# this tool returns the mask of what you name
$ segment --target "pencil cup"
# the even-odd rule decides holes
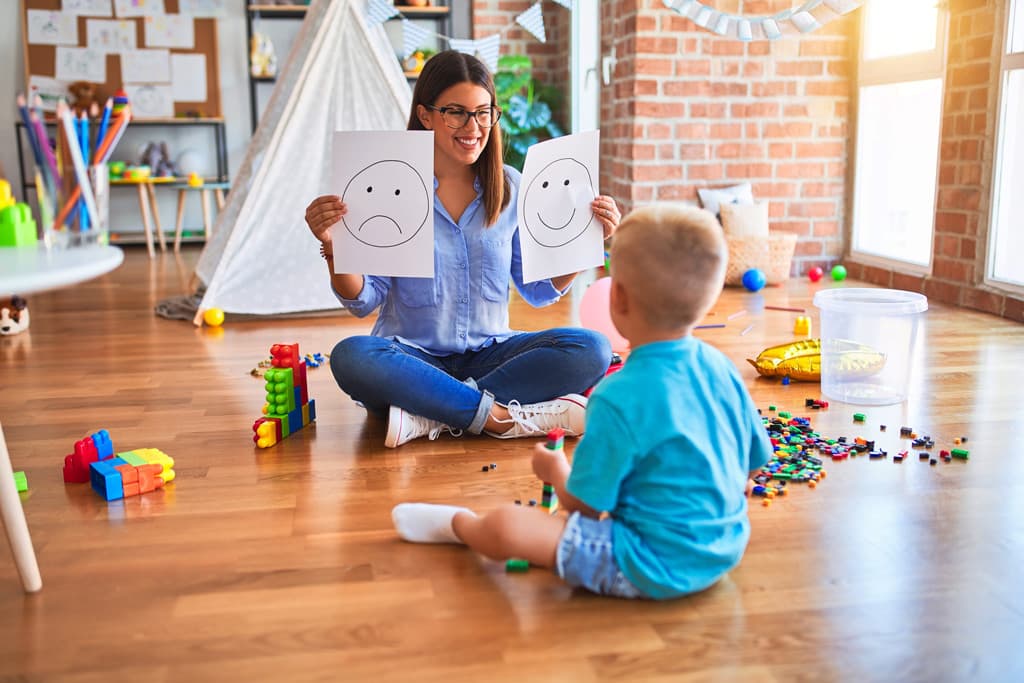
[[[107,164],[96,164],[89,167],[88,173],[96,204],[96,221],[90,224],[88,230],[83,232],[71,232],[72,245],[99,244],[107,244],[109,240],[109,172]]]

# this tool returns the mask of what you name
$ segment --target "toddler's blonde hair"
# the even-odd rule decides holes
[[[658,203],[635,210],[626,217],[616,230],[610,256],[611,275],[630,293],[630,302],[639,307],[647,323],[658,330],[672,330],[688,327],[699,321],[715,302],[723,287],[727,258],[727,249],[721,228],[713,215],[705,210],[680,204]]]

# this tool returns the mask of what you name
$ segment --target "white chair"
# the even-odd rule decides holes
[[[0,512],[14,559],[24,587],[25,591],[31,593],[39,591],[42,586],[42,580],[21,502],[14,480],[13,470],[2,429],[0,424]]]

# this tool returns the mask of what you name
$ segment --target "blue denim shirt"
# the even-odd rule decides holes
[[[476,197],[465,210],[458,222],[453,220],[436,195],[438,181],[434,180],[434,278],[365,276],[363,289],[355,299],[346,299],[336,294],[344,307],[357,317],[363,317],[382,307],[371,334],[414,346],[433,355],[442,356],[475,351],[516,335],[509,327],[508,307],[510,278],[525,301],[538,308],[557,302],[565,292],[557,290],[549,279],[524,285],[517,211],[517,198],[521,175],[513,168],[505,166],[512,190],[510,202],[493,226],[487,227],[480,182],[475,182]]]

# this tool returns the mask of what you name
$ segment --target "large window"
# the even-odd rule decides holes
[[[895,261],[906,269],[926,271],[931,263],[943,89],[946,35],[946,12],[933,0],[888,0],[884,2],[868,2],[864,7],[860,61],[853,213],[852,252],[858,259],[890,265]]]
[[[1000,120],[996,149],[992,204],[993,210],[988,256],[988,280],[1017,287],[1024,287],[1024,194],[1021,190],[1024,185],[1024,96],[1024,0],[1011,0],[1002,65]]]

